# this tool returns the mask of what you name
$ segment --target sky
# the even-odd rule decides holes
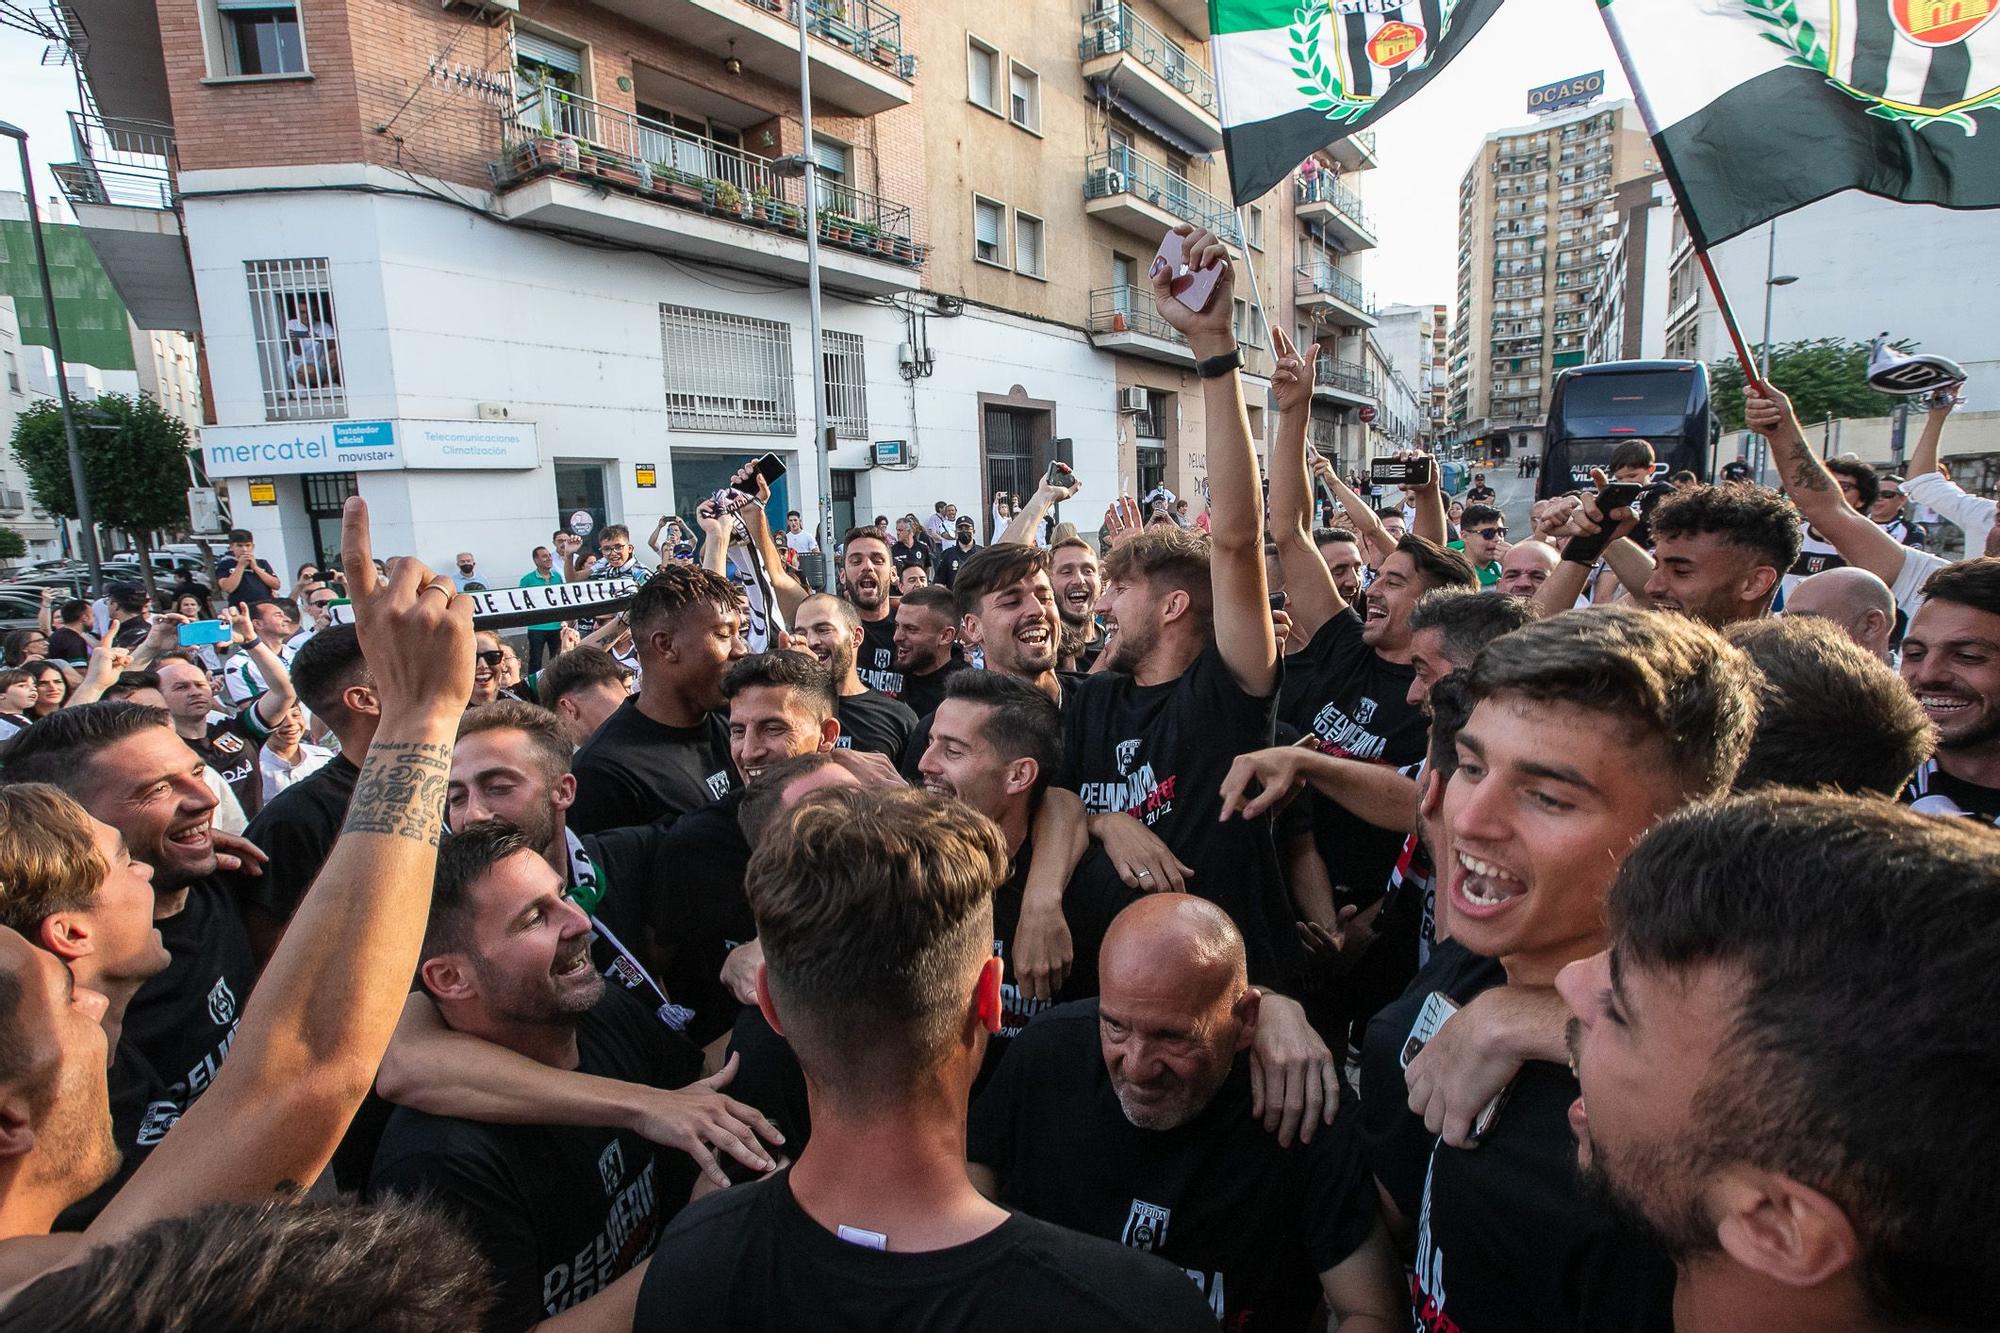
[[[1456,189],[1485,133],[1531,122],[1524,105],[1528,88],[1603,69],[1609,98],[1625,95],[1627,87],[1591,0],[1507,0],[1467,49],[1427,87],[1377,124],[1379,165],[1360,186],[1381,244],[1366,257],[1365,278],[1378,303],[1453,303],[1456,256]],[[65,112],[75,104],[71,70],[40,65],[42,42],[12,29],[0,28],[0,118],[28,130],[42,201],[55,189],[44,164],[71,160]],[[18,169],[11,156],[0,162],[0,189],[19,190]]]

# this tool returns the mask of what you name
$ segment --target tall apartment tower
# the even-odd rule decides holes
[[[1587,295],[1598,275],[1617,183],[1654,171],[1652,150],[1632,102],[1572,107],[1525,126],[1489,133],[1460,184],[1456,316],[1450,338],[1450,409],[1454,439],[1506,452],[1540,447],[1548,387],[1556,370],[1583,363]]]

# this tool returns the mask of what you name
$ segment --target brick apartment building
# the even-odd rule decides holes
[[[87,103],[75,116],[79,160],[56,170],[94,246],[141,326],[198,331],[206,376],[205,462],[242,523],[287,567],[333,554],[345,495],[368,498],[382,545],[439,560],[469,546],[496,577],[512,573],[558,524],[627,522],[641,539],[661,513],[686,514],[747,457],[774,450],[790,464],[775,505],[817,515],[806,228],[819,234],[835,528],[948,500],[979,514],[999,491],[1029,491],[1052,457],[1068,455],[1088,488],[1072,518],[1089,530],[1113,493],[1163,486],[1197,498],[1206,484],[1199,397],[1187,347],[1153,313],[1144,272],[1162,231],[1184,219],[1225,229],[1255,268],[1267,317],[1326,346],[1313,440],[1352,467],[1363,445],[1357,410],[1375,400],[1359,364],[1372,318],[1360,266],[1374,240],[1359,193],[1373,144],[1360,135],[1319,156],[1237,219],[1229,209],[1201,0],[1048,0],[1008,7],[963,0],[803,0],[815,119],[809,144],[802,127],[794,0],[191,0],[70,0]],[[1270,338],[1247,299],[1235,313],[1250,354],[1253,428],[1262,433]],[[781,159],[810,152],[822,186],[817,219]]]

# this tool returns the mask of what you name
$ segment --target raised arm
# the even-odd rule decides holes
[[[394,561],[384,582],[372,566],[366,505],[353,497],[343,518],[343,546],[359,636],[381,704],[380,721],[361,768],[341,834],[245,1007],[230,1057],[202,1096],[89,1228],[84,1239],[94,1245],[210,1203],[294,1194],[320,1176],[372,1082],[415,972],[429,909],[453,735],[469,695],[472,661],[471,603],[413,558]]]
[[[1745,390],[1745,418],[1748,428],[1766,437],[1791,499],[1805,519],[1850,564],[1868,570],[1893,587],[1901,573],[1907,551],[1899,542],[1851,507],[1805,437],[1788,398],[1773,386],[1751,383]]]
[[[995,545],[1007,543],[1035,545],[1037,532],[1052,505],[1071,499],[1081,490],[1081,483],[1071,472],[1068,486],[1055,484],[1046,476],[1033,494],[1023,501],[1006,527],[995,540]]]
[[[1427,485],[1407,487],[1414,500],[1415,512],[1412,533],[1441,547],[1449,541],[1446,507],[1442,497],[1441,469],[1432,457],[1431,480]],[[1408,457],[1418,457],[1423,455],[1412,454]]]
[[[761,564],[763,574],[770,585],[783,625],[792,624],[798,608],[811,593],[795,575],[787,564],[771,530],[766,509],[771,497],[769,484],[752,462],[739,471],[730,484],[751,491],[757,498],[757,503],[744,508],[739,514],[749,541],[749,547]]]
[[[1270,615],[1263,551],[1264,512],[1256,457],[1243,400],[1239,369],[1202,379],[1210,485],[1211,571],[1216,642],[1239,687],[1252,696],[1268,696],[1276,686],[1279,652]],[[1224,243],[1212,233],[1185,225],[1173,229],[1184,237],[1184,251],[1190,270],[1221,269],[1206,310],[1198,312],[1183,304],[1171,291],[1172,274],[1158,261],[1150,275],[1156,310],[1185,337],[1198,361],[1227,356],[1239,350],[1232,326],[1234,273]]]
[[[1929,507],[1970,536],[1993,524],[1996,514],[1996,501],[1971,495],[1943,474],[1939,456],[1943,426],[1957,400],[1953,389],[1949,385],[1926,397],[1927,413],[1904,487],[1905,495],[1917,503]]]
[[[1322,459],[1315,463],[1316,474],[1348,515],[1350,523],[1363,545],[1363,553],[1371,568],[1376,568],[1394,550],[1395,542],[1368,501],[1349,486],[1329,461]]]
[[[1309,641],[1318,630],[1347,607],[1312,537],[1312,482],[1307,435],[1314,378],[1316,345],[1309,345],[1301,354],[1282,329],[1272,329],[1277,365],[1272,379],[1280,415],[1270,457],[1269,532],[1276,545],[1288,599],[1286,608],[1301,639]]]

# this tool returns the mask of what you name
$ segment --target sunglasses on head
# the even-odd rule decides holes
[[[490,667],[496,667],[502,663],[505,655],[502,650],[487,650],[476,653],[477,660]]]

